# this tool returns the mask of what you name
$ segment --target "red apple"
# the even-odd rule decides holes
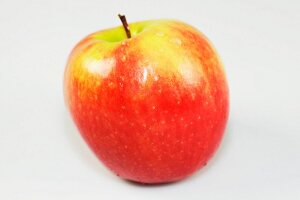
[[[214,48],[205,36],[194,28],[182,22],[171,20],[155,20],[133,23],[128,26],[123,20],[124,26],[96,32],[86,37],[75,47],[70,56],[65,71],[64,87],[65,101],[82,136],[99,159],[110,169],[119,176],[125,179],[143,183],[162,183],[176,181],[182,179],[203,167],[212,156],[219,145],[226,125],[229,109],[229,99],[227,83],[222,64]]]

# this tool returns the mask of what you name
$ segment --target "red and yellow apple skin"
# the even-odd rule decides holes
[[[81,134],[95,154],[109,169],[122,178],[138,182],[150,184],[172,182],[182,179],[204,166],[214,153],[221,141],[228,117],[229,107],[229,99],[227,83],[221,62],[215,50],[206,37],[194,28],[184,23],[171,20],[155,20],[129,24],[132,38],[127,39],[123,27],[119,27],[93,33],[81,41],[74,49],[69,58],[65,72],[64,87],[65,101]]]

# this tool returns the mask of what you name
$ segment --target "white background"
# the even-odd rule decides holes
[[[32,1],[0,0],[0,199],[40,199],[132,199],[186,199],[190,200],[229,199],[300,199],[300,193],[300,1],[259,0],[253,1],[187,1],[161,1],[120,1],[72,0]],[[231,109],[229,122],[224,139],[216,155],[205,168],[186,180],[173,184],[157,186],[141,186],[124,181],[111,173],[94,156],[83,141],[70,118],[63,101],[63,74],[66,61],[71,50],[78,41],[91,32],[120,25],[117,15],[120,12],[126,15],[129,22],[151,19],[168,18],[180,19],[198,28],[208,36],[217,49],[225,65],[231,92]]]

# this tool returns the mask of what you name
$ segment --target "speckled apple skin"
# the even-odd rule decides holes
[[[125,179],[143,183],[163,183],[176,181],[186,177],[204,166],[213,155],[221,141],[227,121],[229,109],[229,102],[228,87],[222,65],[216,52],[206,37],[194,28],[184,23],[171,20],[156,20],[130,24],[130,28],[133,34],[133,38],[116,41],[126,37],[122,27],[96,32],[83,39],[74,49],[69,58],[65,72],[64,87],[65,101],[81,134],[92,150],[103,163],[116,174]]]

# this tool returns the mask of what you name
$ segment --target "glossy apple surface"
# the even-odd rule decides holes
[[[65,71],[64,87],[65,101],[81,134],[92,150],[103,163],[116,174],[125,179],[143,183],[162,183],[176,181],[184,178],[204,166],[214,153],[221,141],[228,117],[229,107],[228,87],[222,64],[215,50],[205,36],[194,28],[184,23],[171,20],[155,20],[130,24],[132,38],[128,39],[122,26],[94,33],[86,37],[75,47],[70,56]]]

